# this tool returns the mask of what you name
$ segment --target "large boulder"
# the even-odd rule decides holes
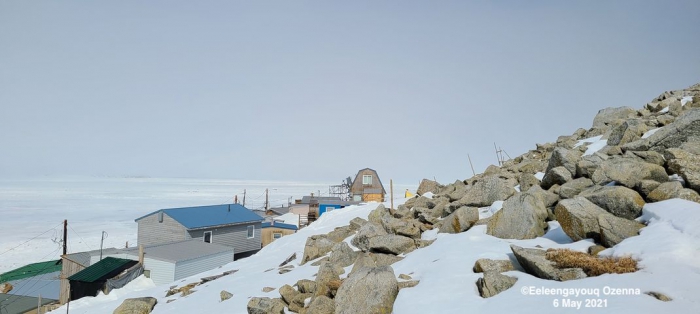
[[[517,278],[504,275],[497,272],[485,272],[483,278],[479,278],[476,284],[481,297],[488,298],[496,295],[510,288],[517,282]]]
[[[700,156],[685,152],[682,153],[677,150],[671,149],[664,155],[666,156],[676,157],[667,161],[669,171],[674,174],[677,174],[682,177],[690,188],[700,193]]]
[[[607,145],[612,146],[623,145],[639,139],[640,139],[643,134],[648,131],[648,127],[640,120],[632,119],[634,120],[628,120],[617,126],[613,128],[611,133],[608,138]]]
[[[577,198],[563,200],[558,203],[555,209],[555,215],[563,230],[572,240],[576,241],[591,238],[600,244],[600,227],[598,221],[599,215],[604,214],[610,215],[608,212],[582,197],[575,197]]]
[[[551,155],[547,169],[544,173],[547,173],[554,168],[564,166],[572,175],[576,175],[576,166],[578,162],[581,157],[581,152],[574,150],[569,150],[565,148],[557,147],[559,148],[555,148]]]
[[[143,297],[139,298],[135,298],[125,299],[120,306],[116,308],[113,312],[113,314],[147,314],[151,312],[157,303],[157,299],[152,297]]]
[[[369,251],[375,253],[385,253],[398,255],[403,253],[407,253],[412,251],[416,249],[415,242],[413,239],[407,237],[391,234],[387,234],[385,235],[380,235],[369,239]]]
[[[392,254],[374,253],[360,253],[357,259],[354,264],[349,276],[350,276],[359,270],[365,267],[375,267],[388,266],[399,261],[404,258]]]
[[[583,270],[579,268],[570,268],[560,269],[555,266],[555,263],[546,258],[546,251],[537,249],[524,248],[511,244],[510,246],[512,251],[519,263],[526,272],[532,275],[542,279],[562,281],[572,280],[586,278],[587,276]]]
[[[360,228],[355,236],[351,241],[354,246],[365,252],[369,250],[369,242],[370,238],[382,235],[386,235],[387,233],[384,228],[380,225],[372,222],[368,222]]]
[[[562,185],[572,180],[572,173],[563,166],[559,166],[551,169],[547,171],[541,182],[540,186],[544,189],[548,189],[554,185]]]
[[[347,225],[349,226],[344,226],[335,228],[334,230],[328,233],[328,239],[336,243],[342,242],[343,241],[348,237],[354,234],[355,231],[351,226]]]
[[[302,265],[309,261],[313,260],[326,254],[331,251],[331,250],[336,243],[331,240],[325,235],[314,235],[308,238],[307,238],[301,263]]]
[[[418,195],[422,195],[429,192],[435,194],[439,193],[441,186],[438,182],[431,180],[427,179],[423,179],[420,183],[418,188],[416,192]]]
[[[640,216],[642,209],[645,204],[644,199],[635,191],[622,186],[595,186],[580,193],[579,196],[584,197],[593,203],[616,216],[632,220]]]
[[[398,283],[393,270],[390,266],[372,268],[362,268],[343,282],[337,292],[335,299],[335,314],[353,314],[358,313],[377,314],[392,313],[393,309],[393,305],[399,290]]]
[[[560,186],[559,190],[559,194],[560,198],[565,199],[573,198],[574,197],[589,187],[593,186],[593,181],[585,177],[581,177],[568,182]]]
[[[640,151],[644,151],[649,150],[658,152],[662,152],[666,149],[670,148],[679,147],[684,143],[696,139],[700,138],[700,109],[694,108],[687,111],[680,116],[672,123],[662,128],[647,138],[636,141],[623,145],[623,150]]]
[[[502,201],[512,196],[515,192],[514,186],[515,180],[508,180],[495,175],[484,177],[475,183],[473,187],[466,192],[464,197],[458,201],[463,205],[479,207],[489,206],[496,201]]]
[[[473,267],[473,271],[476,273],[481,273],[494,272],[499,273],[507,271],[514,270],[513,263],[509,260],[495,260],[483,258],[482,259],[478,259]]]
[[[582,156],[580,160],[576,163],[576,177],[585,177],[590,178],[595,172],[599,167],[601,163],[610,157],[599,152],[597,152],[590,155]]]
[[[637,116],[637,110],[630,107],[617,107],[615,108],[607,108],[599,110],[593,121],[593,128],[603,128],[607,126],[613,126],[621,120],[627,120]]]
[[[668,181],[668,175],[663,167],[655,164],[647,163],[637,159],[627,158],[612,158],[601,163],[599,168],[593,174],[592,179],[595,184],[599,185],[603,185],[614,181],[622,185],[632,189],[638,186],[642,180],[653,180],[659,182],[664,182]]]
[[[543,236],[547,227],[546,219],[548,215],[543,194],[541,190],[532,189],[527,192],[519,193],[505,201],[501,210],[496,213],[489,222],[487,226],[487,234],[504,239],[530,239]]]
[[[316,289],[314,292],[314,296],[320,296],[324,295],[329,297],[333,297],[333,292],[331,287],[332,283],[340,280],[340,275],[336,267],[332,263],[328,262],[323,262],[319,267],[316,277],[315,281],[316,285]]]
[[[540,180],[535,177],[534,174],[528,173],[522,173],[519,178],[520,191],[522,192],[526,192],[528,190],[533,186],[538,185],[540,184]]]
[[[306,310],[306,314],[335,314],[335,302],[331,299],[325,296],[320,296],[313,299],[309,305],[308,309]]]
[[[438,223],[439,232],[444,233],[458,233],[463,232],[467,230],[473,226],[479,219],[479,215],[478,208],[474,207],[468,207],[464,206],[466,207],[461,207],[445,218]]]
[[[277,298],[273,299],[266,297],[254,297],[250,299],[247,305],[247,310],[248,314],[285,314],[285,304],[282,300]]]
[[[644,225],[632,220],[623,219],[609,214],[603,214],[598,217],[599,227],[600,225],[601,244],[606,247],[612,247],[621,242],[627,238],[638,235],[640,229],[644,227]]]
[[[285,285],[279,288],[279,292],[282,299],[285,303],[290,304],[291,304],[293,299],[298,295],[301,293],[295,289],[291,286],[287,284],[285,284]]]
[[[340,242],[334,246],[332,250],[328,261],[337,266],[342,267],[346,267],[353,264],[357,256],[357,252],[353,251],[346,242]]]

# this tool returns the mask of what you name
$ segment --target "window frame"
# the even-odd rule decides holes
[[[208,243],[213,243],[213,231],[204,231],[203,234],[203,242]],[[209,235],[209,242],[206,241],[207,237],[207,232]]]
[[[254,225],[250,225],[248,226],[247,227],[247,239],[251,239],[255,237],[255,227]],[[252,236],[251,234],[252,232]]]
[[[371,175],[363,175],[362,179],[363,185],[372,185],[373,183],[373,176]]]
[[[273,232],[273,241],[277,239],[279,239],[283,236],[282,232]]]

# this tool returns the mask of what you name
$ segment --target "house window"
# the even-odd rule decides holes
[[[204,242],[208,243],[212,243],[212,231],[206,231],[208,232],[204,232],[204,236],[203,238]]]
[[[253,238],[254,236],[254,225],[253,227],[252,225],[247,227],[247,238]]]
[[[372,183],[372,176],[370,175],[363,175],[363,185],[371,185]]]
[[[282,237],[282,233],[273,233],[273,237],[274,239],[278,239]]]

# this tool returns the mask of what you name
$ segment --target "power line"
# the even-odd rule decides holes
[[[35,239],[45,234],[50,231],[55,231],[57,227],[61,225],[62,223],[62,222],[57,225],[30,239],[20,244],[1,253],[0,254],[1,255],[3,255]]]
[[[71,225],[68,225],[69,229],[72,231],[82,240],[84,244],[88,249],[88,250],[92,250],[87,244],[87,242],[83,239],[81,235],[76,232],[72,227]]]
[[[38,282],[38,280],[35,280],[33,284],[26,290],[28,290],[28,294],[37,290],[44,287],[50,283],[51,281],[43,286],[38,288],[39,289],[31,290]],[[8,306],[21,299],[17,298],[9,303],[3,304],[2,308],[0,308],[0,314],[3,309],[6,311]],[[49,256],[55,254],[61,249],[60,245],[56,250],[51,253],[48,254],[41,258],[41,261],[45,259]],[[18,291],[25,287],[27,285],[28,281],[24,281],[22,284],[15,289],[13,289]],[[38,271],[36,272],[40,273],[49,268],[53,266],[48,264],[45,267]],[[10,295],[18,296],[20,295],[14,294],[7,294]]]

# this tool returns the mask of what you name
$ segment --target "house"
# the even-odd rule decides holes
[[[117,288],[120,286],[112,287],[108,284],[108,280],[113,280],[125,271],[130,270],[137,273],[136,277],[141,274],[142,270],[137,261],[129,259],[124,259],[112,257],[106,257],[98,262],[74,274],[67,278],[70,284],[70,300],[76,300],[86,296],[95,296],[102,290],[106,295],[113,288]]]
[[[289,224],[277,222],[274,221],[262,223],[262,245],[263,247],[267,245],[275,240],[287,235],[295,233],[298,229],[296,225]]]
[[[366,168],[358,171],[358,172],[350,188],[350,193],[353,201],[362,201],[366,202],[371,201],[384,202],[385,198],[386,192],[376,171],[370,168]]]
[[[36,311],[40,296],[42,306],[54,303],[58,301],[60,283],[59,276],[62,265],[60,260],[49,261],[29,264],[7,272],[0,275],[0,284],[8,283],[12,288],[3,295],[0,295],[0,313],[23,313]],[[27,304],[34,304],[31,308],[27,309]]]
[[[235,259],[252,255],[261,248],[261,224],[263,218],[239,204],[225,204],[221,205],[175,208],[158,210],[136,219],[138,226],[138,244],[146,247],[190,240],[194,240],[231,247],[233,250]]]
[[[42,314],[55,308],[46,306],[57,302],[57,300],[41,297],[43,298],[0,293],[0,313],[5,314],[33,314],[37,312],[38,305],[41,305]]]

